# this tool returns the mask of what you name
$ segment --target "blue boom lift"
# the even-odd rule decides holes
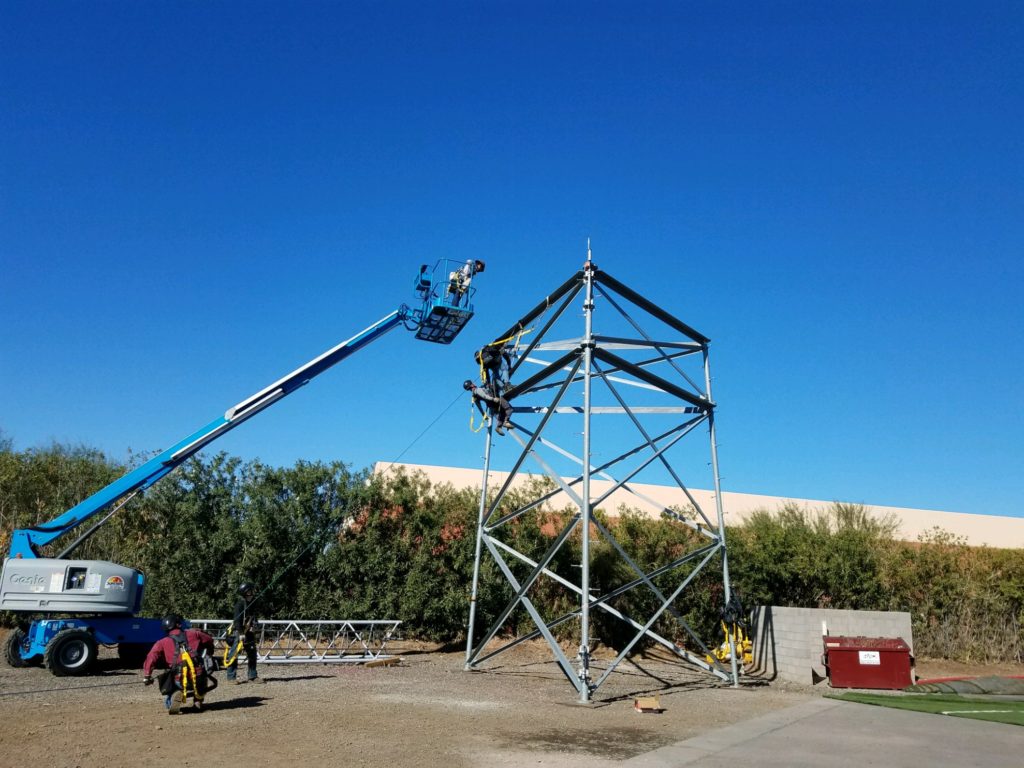
[[[473,277],[484,269],[483,261],[456,262],[442,258],[433,267],[421,266],[414,285],[420,304],[414,309],[405,305],[233,407],[223,415],[47,523],[13,531],[9,550],[0,579],[0,609],[42,616],[9,633],[3,652],[8,663],[14,668],[43,663],[57,676],[87,675],[96,660],[99,644],[116,645],[123,660],[135,662],[162,635],[159,619],[139,619],[145,579],[142,571],[109,562],[71,559],[70,554],[131,498],[148,488],[214,440],[281,399],[347,357],[400,325],[415,332],[417,339],[444,344],[450,343],[473,316]],[[39,550],[104,512],[104,516],[54,557],[43,556]]]

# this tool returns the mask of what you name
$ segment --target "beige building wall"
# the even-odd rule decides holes
[[[899,524],[898,536],[903,540],[916,541],[924,533],[937,527],[965,539],[970,545],[1009,548],[1024,548],[1024,518],[1019,518],[894,507],[865,505],[870,513],[878,516],[893,515]],[[680,489],[668,486],[633,483],[629,485],[640,495],[619,489],[599,506],[612,514],[621,506],[632,507],[654,516],[660,514],[660,506],[687,509],[691,504]],[[726,492],[722,493],[725,524],[737,525],[756,509],[776,510],[788,502],[811,510],[826,508],[834,502],[826,501]],[[420,471],[434,484],[448,483],[457,488],[481,487],[481,470],[416,464],[387,464],[379,461],[373,471],[378,472],[399,466],[410,472]],[[692,495],[713,524],[717,514],[713,491],[690,489]],[[592,496],[597,499],[612,486],[611,482],[591,479]],[[488,486],[497,487],[508,477],[507,473],[491,471]],[[552,500],[553,507],[571,506],[572,502],[563,492]],[[514,486],[542,477],[520,474],[514,481]]]

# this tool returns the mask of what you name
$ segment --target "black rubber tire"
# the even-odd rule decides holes
[[[14,628],[8,635],[4,645],[4,658],[8,665],[15,668],[21,668],[41,665],[43,662],[43,657],[40,653],[25,659],[21,654],[19,646],[24,642],[26,635],[24,631],[20,628]]]
[[[15,628],[10,631],[4,644],[4,658],[8,665],[14,668],[21,668],[29,666],[29,661],[22,657],[20,651],[20,647],[25,638],[25,632],[19,628]]]
[[[128,669],[139,669],[142,667],[149,650],[150,646],[146,644],[132,643],[123,643],[118,643],[117,654],[122,667]]]
[[[98,653],[96,641],[90,633],[83,629],[62,629],[47,645],[45,656],[45,664],[55,676],[80,676],[89,674],[96,661]]]

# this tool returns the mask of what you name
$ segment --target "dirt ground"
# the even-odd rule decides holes
[[[388,648],[403,658],[399,664],[371,668],[349,665],[262,665],[260,673],[267,684],[227,685],[220,673],[220,687],[208,696],[205,711],[168,717],[156,688],[142,686],[140,672],[119,669],[115,660],[101,658],[98,675],[58,678],[41,668],[11,669],[0,661],[0,766],[22,768],[30,762],[55,767],[262,765],[319,766],[327,759],[349,766],[548,766],[601,768],[670,743],[805,701],[829,690],[746,678],[737,690],[688,666],[649,656],[622,664],[595,693],[595,704],[583,705],[544,647],[520,648],[496,658],[481,671],[464,671],[464,654],[399,643]],[[634,712],[634,697],[657,695],[664,710],[659,715]],[[947,665],[918,663],[919,677],[968,674]]]

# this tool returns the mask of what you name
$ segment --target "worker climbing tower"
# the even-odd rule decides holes
[[[465,665],[471,669],[527,640],[542,638],[582,702],[586,702],[638,643],[655,643],[722,680],[738,684],[735,647],[715,655],[687,621],[687,599],[698,589],[712,589],[715,602],[729,603],[731,597],[721,501],[707,337],[594,265],[589,248],[583,267],[501,335],[494,342],[516,346],[506,398],[514,405],[514,428],[496,442],[490,427],[487,431]],[[672,530],[659,562],[649,553],[635,552],[616,536],[617,526],[634,518],[628,511],[603,507],[612,502],[662,519]],[[495,616],[477,616],[481,570],[496,567],[507,581],[508,599]],[[511,450],[511,471],[499,482],[489,483],[492,452]],[[612,661],[593,658],[592,652],[597,636],[614,635],[617,655]],[[519,532],[527,515],[548,538],[527,544]],[[651,480],[672,487],[677,504],[638,484]],[[578,636],[578,654],[571,660],[555,637]],[[709,499],[687,485],[695,480],[715,488]],[[527,470],[539,471],[547,482],[520,482]],[[570,554],[569,541],[578,542],[579,563]],[[507,640],[510,631],[525,626],[532,628]],[[709,436],[709,448],[694,438],[704,432]],[[490,621],[486,630],[478,632],[477,619]]]

